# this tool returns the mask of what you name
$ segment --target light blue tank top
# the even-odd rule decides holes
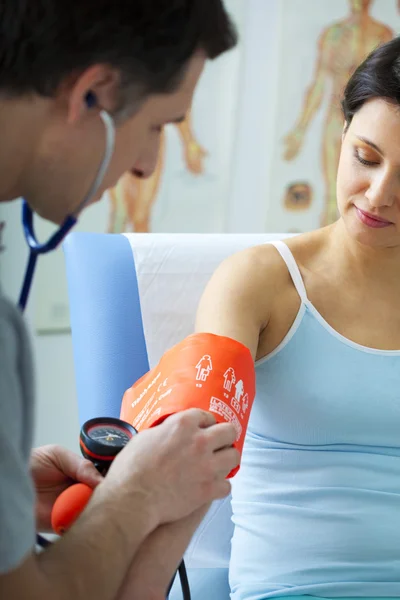
[[[260,600],[277,596],[310,595],[325,597],[400,597],[400,351],[386,351],[369,348],[350,341],[331,328],[309,301],[299,270],[289,249],[283,242],[273,243],[285,261],[301,299],[301,306],[292,327],[280,345],[256,364],[257,394],[251,415],[240,471],[232,482],[232,501],[235,529],[232,544],[230,579],[233,600]]]

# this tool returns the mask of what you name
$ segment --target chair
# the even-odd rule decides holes
[[[205,285],[218,264],[226,257],[244,248],[289,236],[284,234],[102,234],[75,232],[69,235],[64,243],[79,415],[80,423],[97,416],[119,416],[121,400],[126,389],[157,363],[164,352],[193,331],[196,308]],[[194,536],[185,556],[193,600],[229,600],[228,572],[230,552],[230,543],[233,531],[229,498],[214,503]],[[181,596],[177,579],[170,596],[170,600],[179,600]]]

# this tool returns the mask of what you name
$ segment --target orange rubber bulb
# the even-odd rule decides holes
[[[56,534],[61,535],[67,531],[77,519],[88,503],[94,490],[82,482],[71,486],[64,491],[57,499],[52,509],[51,522],[53,530]]]

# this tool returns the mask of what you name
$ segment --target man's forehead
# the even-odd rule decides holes
[[[195,89],[205,64],[205,57],[204,53],[196,52],[188,63],[183,79],[175,90],[169,93],[158,94],[154,94],[148,97],[143,106],[144,110],[152,120],[156,119],[165,122],[180,122],[184,119],[191,105]]]

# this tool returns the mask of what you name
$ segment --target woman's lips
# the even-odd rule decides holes
[[[374,228],[382,228],[387,227],[393,224],[393,223],[381,217],[376,216],[366,212],[362,210],[355,206],[356,212],[358,217],[361,222],[369,227]]]

